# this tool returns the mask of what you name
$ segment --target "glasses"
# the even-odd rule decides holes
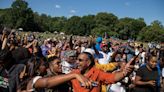
[[[80,59],[76,59],[81,62],[83,61],[87,61],[89,59],[86,60],[82,59],[78,58]]]
[[[78,59],[76,58],[78,57],[69,57],[69,59],[74,60]]]

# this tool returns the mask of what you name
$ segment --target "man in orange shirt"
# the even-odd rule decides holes
[[[91,82],[87,82],[87,84],[82,84],[76,79],[71,80],[74,92],[100,92],[101,83],[102,84],[111,84],[121,80],[122,79],[128,74],[132,71],[133,67],[133,66],[129,64],[131,63],[126,64],[125,68],[121,71],[119,71],[115,73],[106,73],[94,67],[94,59],[93,57],[90,53],[85,52],[81,53],[78,57],[77,62],[78,66],[78,70],[76,70],[72,71],[80,74],[82,74],[90,80],[91,80]],[[131,61],[133,60],[129,61],[129,62],[133,62]]]

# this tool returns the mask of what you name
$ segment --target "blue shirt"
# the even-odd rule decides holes
[[[41,46],[42,54],[45,58],[48,54],[48,52],[49,48],[47,46],[43,45]]]

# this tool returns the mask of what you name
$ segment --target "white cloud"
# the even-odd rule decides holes
[[[61,6],[59,5],[55,5],[55,8],[61,8]]]
[[[125,2],[125,6],[130,6],[130,3],[129,2]]]
[[[76,13],[76,11],[74,10],[70,10],[70,13]]]

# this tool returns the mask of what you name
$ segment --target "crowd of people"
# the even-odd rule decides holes
[[[19,34],[18,30],[12,29],[12,30],[4,28],[0,33],[0,92],[164,92],[164,47],[160,44],[156,46],[150,44],[146,47],[141,42],[140,44],[133,41],[123,41],[116,39],[110,38],[96,37],[98,38],[90,37],[81,38],[70,36],[69,38],[59,39],[49,38],[45,39],[37,38],[33,33],[27,34]]]

